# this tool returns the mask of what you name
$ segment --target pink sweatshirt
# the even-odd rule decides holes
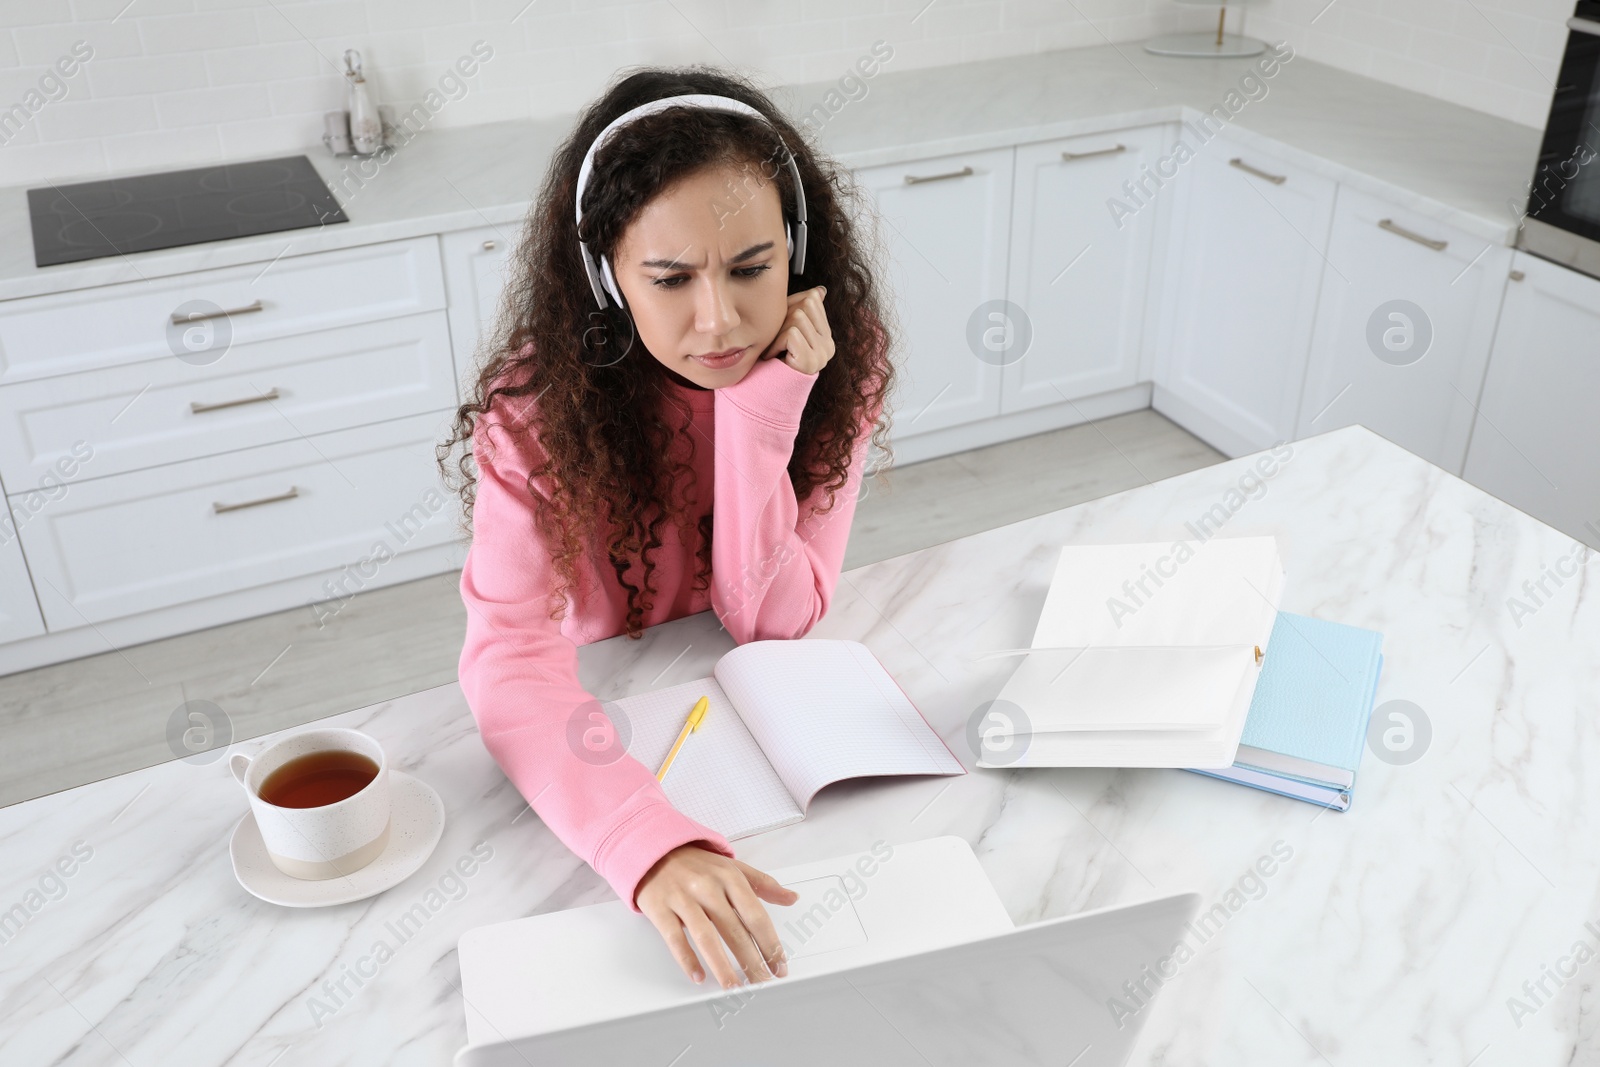
[[[530,495],[526,476],[543,459],[527,416],[515,417],[529,399],[501,396],[478,425],[473,444],[478,471],[473,539],[459,583],[467,611],[467,629],[458,678],[486,746],[508,778],[557,837],[596,870],[635,913],[637,883],[664,854],[690,841],[731,857],[734,853],[724,836],[674,809],[650,769],[627,754],[604,766],[582,759],[572,737],[579,736],[596,704],[577,678],[577,646],[623,633],[627,601],[599,537],[592,535],[563,619],[548,618],[555,565],[532,514],[551,494],[545,478]],[[667,388],[690,411],[695,481],[684,493],[692,502],[690,532],[716,501],[710,591],[690,589],[697,564],[693,539],[686,545],[672,519],[664,520],[654,573],[657,595],[642,622],[648,626],[712,608],[735,641],[801,638],[826,613],[838,578],[851,524],[873,416],[864,421],[846,484],[829,513],[809,518],[811,507],[825,504],[825,490],[816,490],[802,516],[787,470],[802,412],[816,377],[772,358],[757,362],[740,382],[713,391],[670,383]],[[635,564],[629,579],[642,586],[642,570]],[[688,440],[675,442],[687,460]]]

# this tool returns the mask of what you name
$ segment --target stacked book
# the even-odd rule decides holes
[[[1022,657],[989,711],[992,724],[983,730],[978,766],[1229,768],[1234,761],[1275,618],[1284,578],[1274,537],[1214,538],[1195,547],[1191,542],[1063,546],[1030,647],[991,653]]]
[[[1262,536],[1175,543],[1063,546],[1030,647],[990,653],[1020,657],[977,734],[980,767],[1155,767],[1187,769],[1341,810],[1347,809],[1382,663],[1380,633],[1278,611],[1285,578],[1275,537]]]
[[[1355,776],[1364,747],[1382,661],[1382,634],[1369,630],[1280,611],[1276,621],[1233,765],[1224,769],[1189,768],[1201,773],[1343,811],[1349,809]]]

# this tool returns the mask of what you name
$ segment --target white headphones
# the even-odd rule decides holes
[[[580,225],[583,217],[582,197],[592,169],[594,155],[618,127],[643,116],[674,106],[690,106],[751,116],[771,126],[770,121],[757,110],[740,101],[714,94],[686,94],[658,99],[631,109],[610,122],[594,140],[582,161],[576,185],[576,222]],[[793,226],[785,219],[786,247],[792,274],[803,273],[806,246],[807,220],[805,199],[798,166],[792,153],[779,135],[796,193],[796,219]],[[604,255],[600,257],[598,267],[587,245],[580,237],[579,242],[585,268],[598,305],[603,309],[608,306],[605,293],[609,293],[619,308],[627,310],[609,263]]]

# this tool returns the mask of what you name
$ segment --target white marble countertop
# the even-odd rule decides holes
[[[969,840],[1017,924],[1189,889],[1228,910],[1225,924],[1161,991],[1133,1061],[1136,1065],[1437,1063],[1486,1067],[1595,1061],[1600,1053],[1592,996],[1600,960],[1574,966],[1573,945],[1595,947],[1600,926],[1600,730],[1600,607],[1587,570],[1547,585],[1539,609],[1516,619],[1506,603],[1572,551],[1573,541],[1358,426],[1299,442],[1256,497],[1228,498],[1252,463],[1249,456],[844,573],[829,614],[810,635],[866,642],[969,768],[966,720],[999,690],[1009,663],[977,654],[1028,643],[1060,544],[1174,539],[1216,503],[1235,508],[1223,535],[1276,534],[1287,570],[1282,609],[1382,631],[1386,656],[1377,699],[1414,701],[1431,720],[1431,739],[1417,762],[1396,766],[1365,753],[1351,811],[1341,814],[1177,770],[975,770],[961,777],[844,782],[818,795],[805,822],[735,843],[741,859],[769,868],[949,833]],[[611,898],[610,889],[545,829],[489,758],[455,683],[320,721],[366,729],[385,744],[394,765],[434,785],[449,812],[443,838],[423,869],[368,901],[299,911],[259,902],[234,881],[226,842],[248,805],[218,751],[208,763],[176,761],[0,809],[0,909],[9,916],[0,950],[0,1062],[22,1064],[439,1065],[466,1041],[455,942],[470,927]],[[708,612],[581,649],[581,678],[602,699],[704,677],[731,642]],[[346,975],[381,940],[394,955],[358,984]],[[469,879],[446,880],[457,860],[485,843],[493,853]],[[1242,881],[1274,848],[1282,861],[1269,877]],[[403,913],[421,917],[403,942],[392,931]],[[338,1010],[315,1023],[313,997]],[[1537,1005],[1523,987],[1545,981]],[[1532,1009],[1514,1019],[1508,997]],[[72,875],[49,879],[63,857]],[[348,997],[325,992],[344,979]]]
[[[304,150],[346,207],[349,223],[36,268],[24,186],[0,187],[0,300],[56,292],[480,226],[495,225],[509,242],[515,240],[551,154],[570,128],[570,116],[424,131],[384,164],[332,157],[320,143]],[[867,96],[846,104],[819,131],[820,146],[847,166],[866,166],[1197,116],[1220,103],[1252,61],[1208,61],[1153,56],[1128,43],[900,72],[890,62],[867,84]],[[1296,56],[1266,83],[1267,94],[1240,109],[1229,127],[1246,141],[1258,137],[1301,164],[1497,243],[1511,244],[1517,223],[1507,202],[1523,195],[1538,154],[1540,131]],[[778,87],[773,98],[797,120],[823,98],[831,82]]]

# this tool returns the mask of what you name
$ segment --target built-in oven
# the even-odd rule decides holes
[[[1539,158],[1529,188],[1516,246],[1530,252],[1600,278],[1600,0],[1579,0],[1572,18],[1568,20],[1569,36],[1551,105]]]

